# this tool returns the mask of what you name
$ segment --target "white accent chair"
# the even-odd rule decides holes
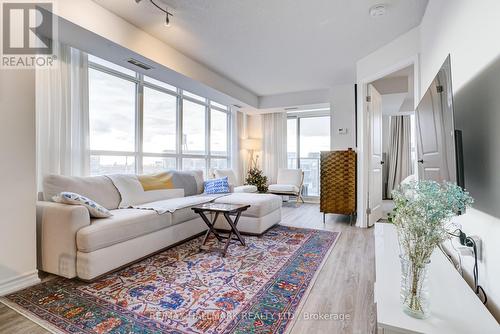
[[[304,200],[302,196],[302,190],[304,178],[304,172],[300,169],[284,169],[280,168],[278,171],[277,182],[278,183],[269,185],[268,189],[268,193],[284,196],[292,196],[296,197],[296,201],[298,204],[299,200],[304,204]]]
[[[237,177],[236,176],[235,172],[231,169],[215,169],[214,168],[213,173],[214,178],[219,178],[228,177],[229,184],[231,188],[232,188],[234,193],[257,193],[258,190],[256,186],[252,185],[238,185]]]

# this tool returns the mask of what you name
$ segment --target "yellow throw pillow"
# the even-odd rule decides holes
[[[174,189],[173,178],[172,173],[168,172],[162,172],[162,173],[138,176],[139,181],[143,187],[144,191],[158,190],[169,189]]]

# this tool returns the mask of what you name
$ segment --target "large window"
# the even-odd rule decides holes
[[[320,192],[320,151],[330,151],[330,116],[290,116],[288,119],[287,136],[288,158],[288,168],[301,168],[304,172],[304,185],[303,192],[304,196],[313,197],[319,196]]]
[[[184,99],[183,104],[183,143],[182,152],[190,154],[205,154],[206,150],[206,130],[205,126],[206,122],[206,111],[204,106]]]
[[[295,118],[287,118],[287,145],[288,167],[290,169],[294,169],[298,167],[298,152],[297,139],[298,131],[297,133],[298,128],[297,127],[298,119],[294,117]]]
[[[211,113],[211,117],[210,121],[211,127],[211,141],[210,146],[212,155],[217,156],[228,156],[228,137],[224,134],[228,133],[228,114],[214,109]]]
[[[89,80],[92,84],[89,87],[90,135],[90,145],[92,150],[109,151],[134,152],[135,148],[135,105],[136,101],[135,96],[136,86],[134,82],[128,81],[94,69],[90,69],[89,74]]]
[[[92,175],[98,175],[114,173],[153,173],[173,169],[181,169],[185,170],[202,169],[206,175],[208,168],[228,168],[230,160],[230,125],[230,113],[227,106],[179,89],[173,86],[132,71],[93,56],[89,56],[89,128],[91,159],[90,171]]]
[[[177,119],[177,97],[145,86],[144,93],[143,134],[143,151],[146,153],[176,153],[176,146],[177,139],[176,135]]]

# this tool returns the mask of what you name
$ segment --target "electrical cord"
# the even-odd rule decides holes
[[[486,304],[488,299],[486,294],[483,288],[478,284],[479,278],[478,266],[477,251],[477,246],[475,241],[472,237],[467,237],[465,233],[461,229],[457,229],[452,232],[448,232],[449,235],[459,238],[461,244],[465,246],[473,248],[474,258],[473,276],[474,280],[474,290],[476,294],[482,300],[483,304]],[[461,268],[461,258],[459,255],[460,266]],[[453,241],[452,244],[453,247]]]
[[[446,232],[450,235],[455,237],[460,238],[462,231],[459,229],[457,229],[452,232],[454,233],[450,232]],[[458,234],[454,234],[457,232],[459,232]]]
[[[474,254],[475,263],[474,264],[473,273],[475,289],[475,293],[481,298],[481,293],[483,297],[483,304],[486,304],[488,299],[486,294],[484,290],[478,283],[479,276],[478,269],[477,248],[477,247],[476,243],[474,239],[470,237],[465,238],[466,246],[472,247],[470,246],[472,246]]]

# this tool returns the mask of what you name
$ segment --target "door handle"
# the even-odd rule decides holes
[[[419,162],[418,163],[422,164],[425,162],[423,161],[425,160],[421,159],[417,161]]]
[[[385,162],[384,161],[380,161],[380,164],[383,165],[384,165]]]

